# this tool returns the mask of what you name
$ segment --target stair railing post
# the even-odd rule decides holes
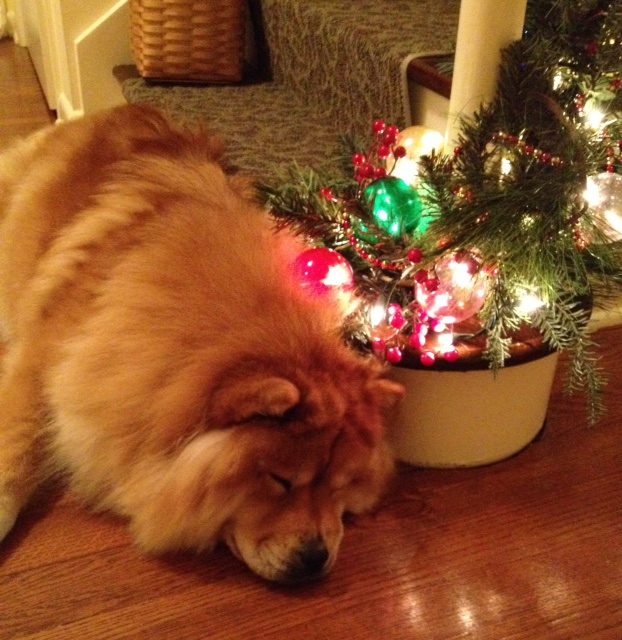
[[[455,146],[460,127],[460,116],[470,117],[484,103],[489,101],[495,96],[501,54],[501,50],[513,41],[521,39],[524,24],[527,0],[462,0],[460,8],[459,21],[446,139],[447,148],[451,149]]]

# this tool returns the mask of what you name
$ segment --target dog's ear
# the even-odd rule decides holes
[[[300,391],[292,382],[284,378],[276,377],[256,377],[235,379],[219,388],[214,394],[208,414],[211,422],[218,426],[230,425],[243,422],[254,416],[281,417],[290,409],[297,405],[300,400]]]
[[[386,378],[379,378],[374,380],[369,384],[378,399],[382,410],[385,416],[390,416],[404,398],[405,392],[405,388],[400,384]]]

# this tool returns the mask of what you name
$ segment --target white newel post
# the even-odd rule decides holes
[[[481,104],[492,99],[496,91],[499,64],[501,60],[501,50],[513,41],[521,39],[524,23],[527,0],[462,0],[460,10],[459,23],[446,138],[448,148],[454,148],[459,128],[459,115],[470,116],[478,109]]]

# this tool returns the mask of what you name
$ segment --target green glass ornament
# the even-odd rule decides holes
[[[372,207],[372,214],[377,226],[393,237],[400,237],[403,233],[410,234],[416,230],[419,224],[423,207],[422,203],[415,189],[399,178],[391,177],[386,177],[374,181],[366,189],[364,194],[366,200]]]
[[[362,240],[368,243],[375,244],[380,241],[378,237],[370,230],[369,226],[360,219],[356,218],[358,219],[353,220],[352,225],[355,235],[357,239]]]

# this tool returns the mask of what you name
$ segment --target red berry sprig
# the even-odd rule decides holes
[[[354,169],[354,178],[363,186],[372,181],[386,177],[388,172],[383,163],[392,155],[396,158],[402,157],[407,153],[403,146],[396,145],[397,137],[400,131],[398,127],[392,125],[388,127],[383,120],[375,120],[371,128],[376,138],[367,153],[357,153],[353,155],[352,162]]]

